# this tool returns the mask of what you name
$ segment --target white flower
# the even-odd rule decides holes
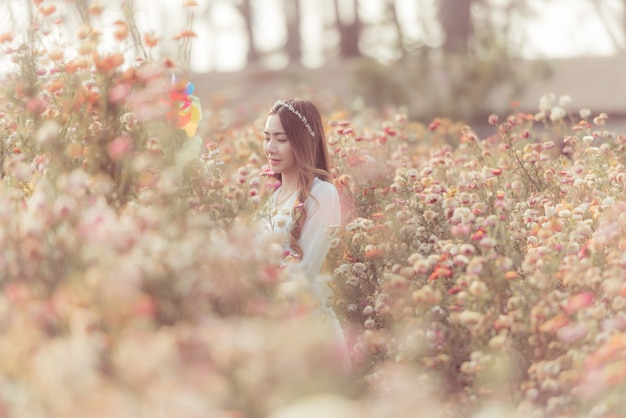
[[[565,107],[571,103],[572,101],[571,96],[567,95],[561,95],[559,99],[559,105],[563,107]]]
[[[582,137],[583,142],[587,143],[588,144],[594,141],[594,137],[590,135],[589,135]]]
[[[550,114],[550,120],[553,121],[557,121],[562,119],[566,116],[566,112],[564,108],[560,106],[556,106],[551,109]]]
[[[486,238],[481,239],[479,243],[480,248],[489,249],[493,248],[497,245],[497,241],[494,238],[488,237],[484,237]]]
[[[555,102],[555,95],[552,93],[544,95],[540,99],[539,106],[539,110],[543,112],[546,112],[552,108]]]
[[[352,267],[352,273],[356,275],[360,275],[364,274],[367,270],[367,267],[364,263],[360,262],[356,262]]]
[[[472,311],[467,310],[460,313],[459,318],[460,322],[464,324],[473,324],[477,323],[482,319],[482,315],[478,312]]]
[[[558,216],[561,218],[569,218],[572,216],[572,212],[569,210],[565,209],[558,212]]]
[[[51,143],[57,139],[59,134],[60,128],[59,124],[52,120],[48,120],[40,127],[35,136],[36,141],[40,144],[45,145]]]

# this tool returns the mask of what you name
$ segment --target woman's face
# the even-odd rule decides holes
[[[284,176],[291,175],[297,171],[296,161],[294,155],[290,141],[283,129],[279,116],[273,114],[268,117],[264,131],[265,138],[264,141],[264,152],[268,159],[270,167],[274,173],[280,173]]]

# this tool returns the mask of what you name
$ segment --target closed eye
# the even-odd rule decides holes
[[[278,142],[283,143],[288,142],[288,138],[283,135],[280,136],[276,137],[275,137]],[[266,142],[268,142],[271,140],[271,136],[268,134],[266,134],[264,138],[265,143]]]

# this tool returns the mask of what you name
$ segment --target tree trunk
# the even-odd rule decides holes
[[[468,54],[468,42],[473,33],[471,18],[471,10],[472,0],[439,0],[439,17],[445,38],[443,46],[443,51],[447,54],[455,53],[464,54]]]
[[[253,29],[252,12],[251,0],[244,0],[238,8],[244,20],[245,24],[246,34],[248,43],[247,62],[249,64],[254,64],[258,63],[260,56],[259,52],[256,45],[254,35]]]
[[[300,21],[300,0],[284,0],[284,5],[287,33],[287,38],[285,47],[288,57],[290,63],[301,63],[302,55],[301,39],[300,28],[301,30]]]
[[[396,7],[396,0],[388,0],[385,2],[385,6],[388,11],[392,24],[397,34],[397,47],[402,57],[406,56],[405,55],[406,49],[406,43],[403,31],[399,21],[397,12]]]
[[[340,58],[353,58],[362,56],[359,46],[360,35],[362,26],[358,12],[358,0],[353,0],[354,19],[350,22],[343,22],[340,16],[339,7],[339,0],[335,0],[336,23],[340,38]]]

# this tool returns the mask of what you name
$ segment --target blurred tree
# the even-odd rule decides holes
[[[137,26],[135,18],[135,13],[136,9],[134,0],[122,0],[122,8],[125,20],[128,25],[130,35],[133,42],[133,48],[138,57],[139,56],[145,59],[148,56],[145,50],[141,39],[141,35]],[[89,0],[83,0],[83,4],[89,5]]]
[[[362,25],[358,10],[359,6],[359,0],[352,0],[352,14],[351,19],[344,19],[341,12],[340,3],[346,4],[346,0],[334,0],[335,13],[336,17],[336,27],[339,34],[339,54],[340,58],[357,58],[362,56],[359,44],[361,35]]]
[[[604,26],[616,50],[622,53],[626,53],[626,0],[621,0],[616,3],[604,2],[599,2],[595,0],[590,0],[591,4],[595,7],[596,11]],[[611,15],[621,15],[621,25],[620,23],[621,41],[620,38],[620,34],[616,34],[611,23]]]
[[[285,45],[286,52],[290,63],[300,63],[302,58],[301,37],[300,33],[301,27],[301,6],[299,0],[283,0],[286,23],[286,27],[287,37]]]
[[[626,51],[626,0],[622,0],[622,28],[623,34],[622,32],[623,38],[623,42],[622,46],[621,51],[624,52]]]
[[[238,11],[240,12],[245,23],[245,30],[248,44],[247,61],[248,64],[257,64],[260,59],[260,53],[255,41],[254,30],[253,17],[252,4],[251,0],[236,0],[235,5]]]
[[[519,46],[523,41],[523,32],[512,32],[513,20],[531,12],[527,0],[492,1],[488,0],[433,0],[428,3],[432,9],[429,14],[422,6],[419,11],[420,17],[414,16],[415,25],[422,25],[422,42],[409,42],[405,39],[396,9],[397,5],[394,0],[386,0],[384,18],[388,27],[394,27],[398,35],[398,41],[395,47],[401,47],[400,61],[393,65],[373,61],[360,64],[355,70],[355,86],[367,102],[373,105],[406,105],[417,117],[430,118],[445,115],[453,119],[469,121],[483,120],[490,111],[491,101],[507,103],[517,97],[530,78],[541,78],[550,75],[544,67],[538,67],[524,73],[519,69]],[[439,25],[427,26],[423,25],[429,18],[437,20]]]
[[[401,57],[404,56],[405,50],[406,52],[407,42],[405,36],[398,17],[396,0],[383,0],[383,5],[384,9],[383,18],[389,21],[389,25],[393,28],[396,35],[395,38],[395,44],[390,46],[399,53]]]
[[[466,54],[468,51],[468,44],[473,34],[473,29],[471,12],[472,4],[480,0],[439,0],[439,18],[442,29],[444,33],[444,40],[442,48],[445,54],[456,53]]]

